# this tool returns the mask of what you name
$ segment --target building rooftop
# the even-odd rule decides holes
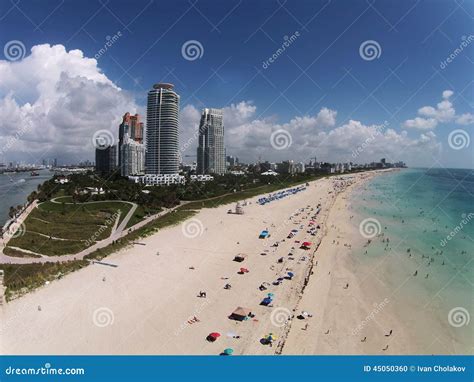
[[[172,90],[174,88],[174,84],[168,83],[156,83],[158,84],[154,84],[153,87],[155,89],[165,89]]]

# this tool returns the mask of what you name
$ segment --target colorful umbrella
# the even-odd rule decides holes
[[[234,351],[232,348],[228,348],[226,349],[225,349],[223,353],[226,355],[232,355]]]

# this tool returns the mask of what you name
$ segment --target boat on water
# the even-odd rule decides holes
[[[39,173],[35,171],[33,171],[29,174],[32,176],[39,176]]]

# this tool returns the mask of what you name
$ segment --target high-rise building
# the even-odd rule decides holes
[[[124,142],[124,138],[127,133],[129,138],[139,143],[143,143],[143,124],[140,120],[140,116],[138,114],[132,115],[128,112],[123,115],[122,123],[119,126],[119,142],[118,147],[119,165],[121,169],[123,163],[121,155],[122,151],[121,149]]]
[[[224,135],[223,114],[221,109],[205,108],[202,112],[199,129],[199,135],[197,153],[197,174],[216,174],[221,175],[225,173],[226,167],[226,161],[224,143]]]
[[[179,116],[179,95],[173,90],[174,85],[166,83],[160,83],[154,85],[152,90],[148,91],[147,111],[146,146],[146,158],[145,165],[147,174],[177,174],[179,170],[178,126]]]
[[[145,149],[144,145],[135,140],[130,138],[126,132],[123,138],[123,142],[120,149],[121,154],[120,155],[122,162],[120,167],[121,175],[123,176],[140,175],[144,174]]]
[[[97,145],[95,153],[95,163],[96,171],[102,174],[107,174],[112,172],[116,170],[117,166],[117,146],[115,145],[112,146],[108,145]]]

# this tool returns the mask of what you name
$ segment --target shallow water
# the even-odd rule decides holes
[[[408,348],[411,352],[431,354],[442,353],[462,354],[473,353],[473,334],[471,317],[474,313],[473,287],[474,283],[473,261],[474,235],[474,176],[472,170],[409,169],[379,176],[352,194],[355,218],[353,228],[359,232],[366,245],[355,250],[354,256],[358,261],[358,267],[377,280],[380,298],[389,297],[390,303],[388,307],[406,327],[414,339],[414,346]]]

